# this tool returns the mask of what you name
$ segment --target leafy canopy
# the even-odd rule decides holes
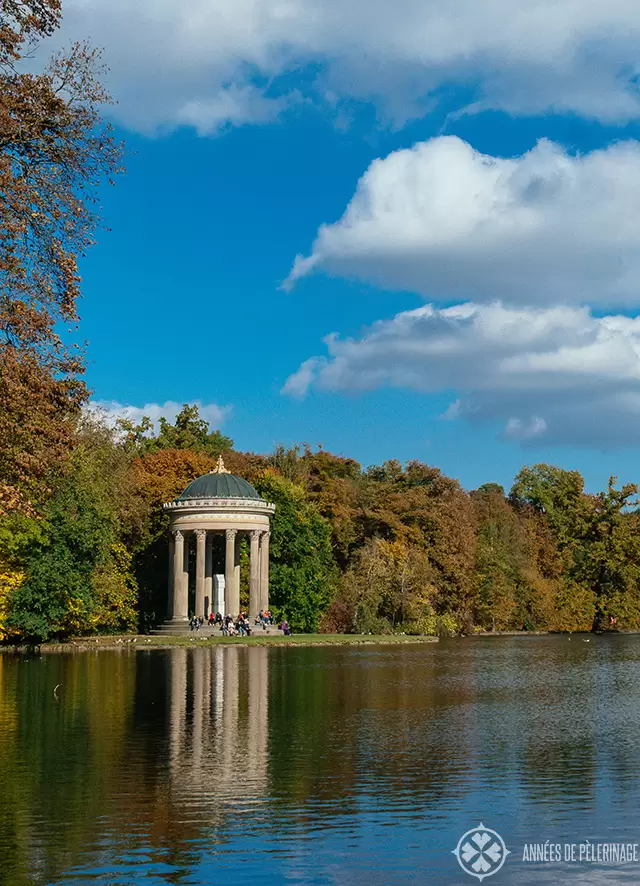
[[[266,499],[276,504],[276,512],[272,520],[270,546],[270,602],[278,617],[287,619],[295,631],[312,632],[317,630],[322,615],[336,592],[337,570],[331,546],[331,527],[313,504],[307,500],[302,487],[272,472],[265,472],[255,483],[258,492]]]
[[[159,430],[157,434],[149,417],[144,416],[138,425],[126,419],[120,419],[118,425],[125,438],[125,446],[141,455],[150,454],[166,449],[188,450],[215,458],[223,452],[232,448],[233,440],[216,430],[211,431],[208,422],[200,416],[198,405],[185,404],[172,425],[164,416],[159,419]]]

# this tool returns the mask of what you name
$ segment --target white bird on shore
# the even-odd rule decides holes
[[[583,642],[588,643],[590,642],[590,639],[587,639],[583,638]]]

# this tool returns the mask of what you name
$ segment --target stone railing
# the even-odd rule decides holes
[[[276,505],[261,499],[239,498],[221,499],[223,498],[215,498],[213,499],[199,499],[177,500],[163,504],[163,510],[167,511],[184,510],[204,510],[209,509],[222,510],[231,509],[274,513],[276,509]]]

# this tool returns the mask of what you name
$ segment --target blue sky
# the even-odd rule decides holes
[[[153,5],[150,0],[75,0],[67,5],[64,38],[85,35],[104,47],[118,104],[114,120],[130,151],[126,174],[101,194],[107,231],[83,262],[82,334],[88,341],[88,383],[107,408],[171,413],[171,403],[200,401],[204,412],[244,449],[267,452],[274,444],[307,441],[371,464],[390,458],[426,460],[471,488],[491,479],[509,485],[522,464],[546,461],[583,471],[590,489],[601,488],[612,472],[625,480],[638,480],[636,450],[640,440],[640,329],[636,322],[640,268],[640,106],[636,98],[634,53],[640,46],[640,14],[631,3],[565,4],[571,15],[546,18],[541,28],[514,15],[533,4],[479,0],[475,10],[505,17],[503,34],[492,38],[482,16],[459,22],[463,45],[442,4],[398,0],[392,40],[381,8],[353,0],[318,6],[311,0],[280,7],[271,0],[195,0],[187,12],[173,0]],[[426,9],[434,20],[416,23],[417,10]],[[289,280],[296,256],[307,257]],[[437,24],[441,43],[429,42]]]

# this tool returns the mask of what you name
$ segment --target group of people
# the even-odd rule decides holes
[[[224,636],[251,636],[252,631],[247,613],[240,612],[235,620],[229,615],[225,616],[221,624],[221,631]]]
[[[223,616],[219,613],[214,614],[211,612],[206,622],[210,628],[215,626],[215,625],[223,623]],[[190,627],[192,631],[199,630],[205,623],[205,619],[194,615],[190,620]],[[226,617],[230,619],[230,616]]]
[[[213,628],[219,626],[223,636],[251,636],[252,630],[248,613],[242,612],[234,619],[230,614],[224,616],[219,612],[215,613],[211,612],[206,620],[209,627]],[[274,623],[272,612],[266,609],[260,611],[254,621],[254,626],[261,626],[264,630]],[[190,630],[199,631],[206,621],[202,618],[194,615],[190,620]],[[286,620],[278,627],[286,635],[291,635],[291,630]]]

